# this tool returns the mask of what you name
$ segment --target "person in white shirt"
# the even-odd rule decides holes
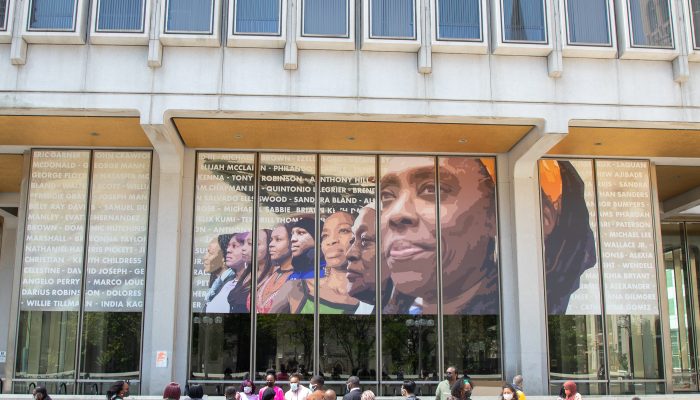
[[[286,392],[284,396],[286,400],[306,400],[309,394],[311,394],[311,390],[305,387],[300,384],[301,374],[297,373],[293,373],[289,378],[290,384],[290,390]]]

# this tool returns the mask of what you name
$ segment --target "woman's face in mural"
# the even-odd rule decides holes
[[[484,272],[481,267],[488,254],[490,241],[494,238],[496,233],[494,183],[480,159],[452,157],[439,159],[440,194],[440,211],[443,269],[444,277],[450,277],[444,280],[445,291],[444,296],[446,301],[459,295],[464,291],[475,290],[484,279]]]
[[[250,263],[252,260],[253,236],[252,233],[248,233],[244,242],[241,246],[241,252],[242,256],[246,263]],[[257,262],[259,262],[265,258],[267,249],[267,237],[265,231],[260,230],[258,234],[257,251]]]
[[[315,244],[313,236],[305,229],[301,227],[293,227],[292,229],[291,246],[292,256],[297,257],[304,253],[307,250],[314,247]]]
[[[267,255],[268,251],[268,241],[267,232],[263,230],[259,230],[258,234],[257,251],[257,262],[264,260]],[[249,239],[250,237],[253,235],[249,235]]]
[[[348,292],[351,296],[370,299],[373,304],[375,295],[376,269],[376,210],[365,206],[359,213],[352,228],[353,236],[350,247],[346,255],[348,261],[347,274],[347,278],[349,282],[349,288]],[[388,274],[382,274],[383,279],[388,279]]]
[[[382,247],[382,253],[386,260],[391,273],[391,277],[397,289],[406,294],[419,297],[434,296],[436,289],[436,255],[435,176],[434,159],[425,157],[394,157],[385,166],[380,186]]]
[[[271,241],[269,245],[269,250],[272,261],[278,264],[291,257],[290,240],[287,229],[283,226],[277,226],[272,232],[271,237]]]
[[[219,246],[217,238],[215,238],[208,244],[207,251],[203,258],[203,266],[204,272],[209,273],[215,272],[219,270],[223,267],[223,255]]]
[[[321,235],[321,249],[325,258],[328,267],[335,268],[339,268],[346,264],[347,259],[346,254],[350,246],[350,242],[352,238],[352,228],[353,220],[351,215],[345,212],[336,212],[326,219]]]
[[[242,251],[243,247],[242,245],[236,238],[237,235],[233,235],[229,242],[227,249],[225,263],[228,268],[235,268],[242,263],[243,259]]]
[[[252,259],[252,254],[253,238],[251,233],[247,233],[242,244],[240,244],[240,250],[241,256],[244,261],[249,264]]]

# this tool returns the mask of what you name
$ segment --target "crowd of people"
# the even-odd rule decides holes
[[[276,374],[269,370],[265,377],[265,386],[258,389],[253,381],[245,380],[238,386],[227,386],[223,393],[226,400],[337,400],[337,394],[333,389],[325,387],[325,378],[321,375],[316,375],[311,378],[307,387],[301,384],[303,377],[299,372],[289,376],[289,390],[285,391],[276,384]],[[473,381],[466,373],[461,378],[454,367],[448,367],[445,373],[446,379],[438,384],[435,394],[435,400],[470,400],[475,386]],[[202,400],[205,396],[203,386],[195,384],[188,386],[185,394],[179,383],[172,382],[163,389],[163,400]],[[359,376],[350,376],[346,382],[346,390],[341,400],[375,400],[375,393],[370,390],[362,391]],[[511,382],[503,384],[498,400],[527,400],[521,375],[516,375]],[[125,381],[116,381],[106,393],[107,400],[123,400],[129,397],[129,383]],[[567,381],[562,386],[557,400],[583,400],[575,382]],[[417,396],[417,383],[412,380],[405,380],[401,386],[401,396],[406,400],[420,400]],[[45,387],[38,386],[33,390],[34,400],[51,400]],[[641,400],[636,395],[632,400]]]

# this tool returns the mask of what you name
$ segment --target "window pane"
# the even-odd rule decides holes
[[[591,160],[540,160],[539,167],[546,278],[550,369],[550,380],[602,380],[606,379],[603,332],[600,304],[600,283],[595,239],[597,230],[596,195],[593,174],[593,164]],[[605,384],[598,387],[591,383],[590,390],[605,393]]]
[[[166,28],[166,33],[203,33],[208,34],[212,33],[213,4],[214,0],[168,0]]]
[[[75,0],[32,0],[30,14],[29,28],[40,30],[72,30],[74,26],[74,22]]]
[[[348,36],[348,7],[347,0],[304,0],[303,4],[304,18],[303,16],[304,35],[337,36]]]
[[[265,34],[280,35],[280,17],[281,11],[280,4],[280,0],[236,0],[235,33],[250,34]]]
[[[143,28],[143,0],[100,0],[99,4],[98,21],[97,31],[141,31]]]
[[[567,0],[567,9],[569,41],[572,44],[595,44],[610,45],[608,9],[608,0]]]
[[[262,251],[255,252],[258,270],[265,270],[268,263],[265,251],[269,233],[262,231],[256,239],[252,234],[253,199],[255,179],[255,155],[250,153],[213,153],[199,152],[197,156],[197,165],[195,203],[195,221],[193,241],[192,312],[192,322],[190,375],[195,379],[229,380],[243,378],[250,371],[250,342],[251,320],[250,309],[254,270],[252,266],[254,244],[263,245]]]
[[[438,161],[439,172],[440,215],[443,296],[445,363],[455,367],[460,371],[468,370],[473,378],[479,375],[498,375],[500,371],[499,289],[496,239],[497,235],[495,158],[440,157]],[[466,292],[464,288],[473,288]]]
[[[16,369],[15,378],[48,379],[59,379],[74,380],[76,367],[78,311],[21,311],[19,320]]]
[[[381,267],[381,279],[391,283],[391,290],[387,289],[385,293],[390,293],[382,312],[382,380],[431,380],[437,378],[437,275],[436,204],[435,159],[431,157],[382,156],[380,160],[380,210],[382,258],[379,262],[386,263],[387,268]]]
[[[0,30],[5,30],[7,26],[7,21],[6,23],[7,15],[7,4],[8,0],[0,0]]]
[[[671,24],[669,3],[668,0],[655,0],[651,1],[635,0],[628,0],[629,14],[630,23],[632,34],[632,45],[642,47],[673,48],[672,26]]]
[[[438,26],[438,38],[444,40],[456,39],[457,40],[481,40],[481,15],[480,10],[481,0],[438,0],[438,13],[439,17]]]
[[[504,24],[503,28],[504,34],[503,40],[507,42],[512,41],[516,42],[520,41],[527,42],[546,42],[544,5],[542,0],[502,0],[502,9]]]
[[[370,36],[374,38],[394,38],[411,39],[415,37],[415,28],[414,23],[415,19],[414,12],[414,0],[371,0],[371,32]]]
[[[690,4],[692,16],[693,31],[694,39],[694,48],[700,48],[700,0],[691,0]]]
[[[140,372],[140,360],[142,313],[88,312],[84,314],[81,356],[81,368],[80,379],[107,379],[111,380],[124,379],[139,380]]]
[[[278,371],[286,371],[286,373],[298,372],[307,377],[313,369],[314,323],[314,316],[309,314],[301,315],[291,314],[258,314],[256,329],[256,355],[255,378],[264,381],[265,373],[269,368]]]
[[[356,375],[368,382],[376,379],[376,318],[375,314],[376,292],[376,246],[375,175],[376,159],[372,156],[344,156],[322,155],[320,162],[320,211],[323,224],[320,240],[320,246],[325,266],[324,277],[319,279],[320,349],[320,360],[321,372],[335,380],[345,380],[351,375]]]

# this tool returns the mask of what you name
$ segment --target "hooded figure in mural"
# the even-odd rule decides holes
[[[554,315],[566,313],[570,297],[580,287],[580,278],[586,270],[596,265],[596,253],[595,242],[589,219],[589,212],[585,199],[585,184],[572,164],[567,161],[544,160],[540,164],[540,179],[542,191],[542,218],[544,239],[547,298],[548,313]]]

